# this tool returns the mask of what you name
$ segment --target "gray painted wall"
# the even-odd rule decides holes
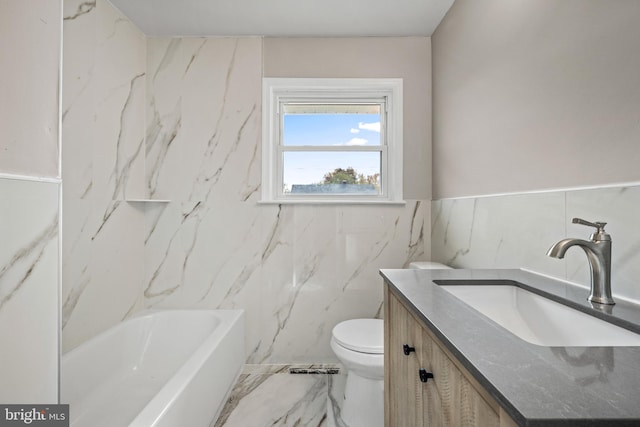
[[[433,198],[441,198],[639,181],[640,177],[640,51],[637,44],[640,39],[640,2],[633,0],[579,0],[515,2],[507,0],[457,0],[432,37],[434,113],[433,120]]]

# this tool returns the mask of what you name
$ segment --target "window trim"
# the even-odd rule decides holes
[[[402,192],[403,162],[402,79],[396,78],[371,79],[367,78],[263,78],[262,119],[262,196],[261,203],[300,203],[389,204],[404,204]],[[280,139],[280,127],[281,123],[280,106],[282,102],[318,102],[325,103],[350,101],[355,102],[365,102],[384,98],[386,109],[386,125],[381,146],[376,146],[371,150],[381,152],[381,181],[382,195],[366,195],[340,194],[322,196],[312,195],[285,195],[282,191],[282,169]],[[352,151],[366,151],[370,148],[352,147]],[[319,151],[329,149],[325,147]]]

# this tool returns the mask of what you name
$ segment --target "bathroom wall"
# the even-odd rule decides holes
[[[58,100],[61,36],[60,24],[61,2],[48,0],[5,0],[0,3],[0,35],[5,42],[0,43],[0,63],[3,69],[0,84],[0,186],[0,242],[0,343],[0,400],[3,404],[16,403],[57,403],[58,399],[59,299],[59,146],[58,129],[59,117]]]
[[[170,203],[147,203],[146,208],[144,297],[146,308],[243,308],[247,310],[247,345],[250,363],[335,362],[328,344],[332,327],[341,320],[358,317],[373,317],[381,312],[382,288],[378,268],[407,266],[409,261],[428,257],[429,243],[424,241],[430,214],[428,201],[412,199],[404,206],[376,206],[260,205],[261,149],[261,94],[262,62],[268,63],[262,38],[149,38],[147,46],[147,191],[153,199],[169,199]]]
[[[563,260],[549,258],[544,254],[553,243],[565,237],[589,238],[591,229],[570,223],[573,217],[608,222],[607,230],[613,237],[613,295],[640,301],[637,279],[640,273],[640,234],[636,219],[640,216],[640,168],[640,122],[637,115],[640,102],[640,56],[635,45],[640,36],[636,23],[640,16],[640,3],[633,1],[510,2],[506,0],[479,2],[457,0],[433,36],[434,126],[434,200],[432,204],[432,255],[435,260],[466,268],[527,268],[589,287],[589,268],[583,251],[572,248]]]
[[[64,208],[62,244],[62,314],[63,348],[64,352],[143,308],[141,289],[144,271],[144,207],[127,201],[145,196],[144,153],[145,117],[145,74],[146,44],[144,35],[106,0],[98,0],[94,3],[77,0],[64,0],[64,39],[62,112],[62,174],[64,185],[63,204]]]
[[[433,168],[434,199],[631,182],[640,181],[640,121],[638,115],[640,100],[640,57],[638,53],[640,2],[633,0],[565,0],[561,1],[457,0],[432,36],[433,61],[434,127]]]
[[[259,204],[261,171],[261,88],[265,56],[262,37],[224,38],[147,38],[105,0],[88,5],[80,0],[65,0],[63,124],[64,231],[63,240],[63,350],[69,350],[92,336],[145,308],[241,308],[246,310],[249,363],[331,362],[336,360],[328,345],[332,327],[342,319],[379,316],[382,302],[380,267],[404,267],[412,260],[428,258],[430,246],[425,240],[431,210],[425,198],[412,198],[403,206],[286,206]],[[419,40],[420,51],[413,76],[427,69],[429,54],[426,40]],[[417,158],[429,134],[423,128],[411,143]],[[421,111],[428,111],[429,101],[419,102]],[[370,49],[381,42],[372,39]]]

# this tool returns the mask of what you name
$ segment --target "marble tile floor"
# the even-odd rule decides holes
[[[339,364],[323,365],[246,365],[231,393],[216,423],[210,427],[261,427],[265,426],[292,427],[347,427],[340,417],[340,409],[346,378]]]

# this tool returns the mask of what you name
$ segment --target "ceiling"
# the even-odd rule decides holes
[[[430,36],[455,0],[109,0],[149,36],[252,36],[297,37],[413,36]]]

